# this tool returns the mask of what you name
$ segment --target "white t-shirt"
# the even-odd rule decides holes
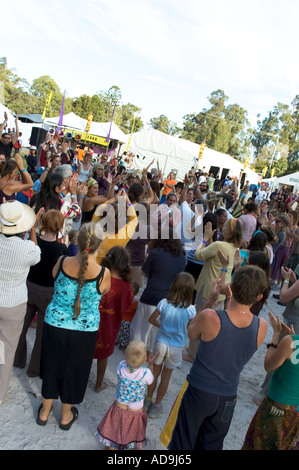
[[[255,200],[258,201],[263,201],[261,200],[266,199],[267,195],[266,191],[262,190],[258,190],[258,192],[257,192]]]

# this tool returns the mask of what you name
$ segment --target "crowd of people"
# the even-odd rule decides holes
[[[125,354],[117,369],[117,385],[114,401],[94,432],[107,449],[140,449],[146,446],[146,422],[163,414],[163,400],[175,370],[184,361],[190,362],[190,371],[172,412],[176,412],[175,420],[165,417],[165,430],[168,434],[167,446],[169,450],[222,449],[234,413],[240,375],[245,365],[265,340],[268,324],[259,314],[271,294],[285,307],[283,320],[269,312],[269,322],[273,329],[273,341],[266,346],[265,367],[268,377],[265,396],[246,434],[243,449],[299,449],[298,419],[299,393],[299,366],[296,360],[296,345],[299,338],[299,207],[296,194],[284,189],[270,193],[264,186],[252,192],[248,180],[241,184],[237,177],[220,178],[193,166],[181,181],[177,180],[175,169],[164,176],[157,161],[139,171],[134,167],[134,154],[96,154],[91,147],[74,147],[50,134],[37,148],[31,148],[27,156],[20,157],[21,143],[17,116],[14,137],[6,129],[6,119],[0,127],[0,239],[2,245],[0,271],[0,404],[9,398],[9,385],[13,367],[25,368],[28,358],[27,376],[42,378],[42,402],[36,412],[36,424],[45,427],[55,399],[61,400],[60,430],[68,431],[79,416],[78,404],[83,402],[93,360],[97,361],[97,376],[94,391],[99,394],[107,385],[104,379],[109,358],[117,345]],[[36,337],[31,357],[27,358],[27,332],[32,326],[36,326]]]

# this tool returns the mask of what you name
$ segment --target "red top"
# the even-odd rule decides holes
[[[94,357],[96,359],[101,359],[108,358],[113,352],[116,339],[123,316],[132,304],[133,298],[133,292],[131,283],[121,279],[117,279],[111,276],[111,286],[109,292],[102,296],[99,307],[100,313],[100,321]]]

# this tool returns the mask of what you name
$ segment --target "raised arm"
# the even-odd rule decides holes
[[[15,132],[16,130],[14,137],[13,135],[12,141],[13,145],[15,145],[18,139],[19,135],[19,129],[18,118],[19,116],[17,115],[15,119]]]
[[[1,136],[6,126],[8,121],[8,117],[6,112],[4,112],[4,120],[0,126],[0,136]]]
[[[264,366],[266,371],[269,372],[273,371],[278,368],[284,363],[286,359],[290,359],[293,353],[293,340],[291,334],[294,334],[294,330],[287,327],[280,319],[278,315],[275,317],[272,312],[269,312],[269,321],[273,329],[273,334],[271,343],[268,346],[267,352],[264,361]],[[281,335],[285,336],[279,341]]]

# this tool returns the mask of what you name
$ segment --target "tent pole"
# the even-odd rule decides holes
[[[165,175],[165,172],[168,159],[168,155],[167,154],[165,161],[164,170],[163,171],[163,175]]]

